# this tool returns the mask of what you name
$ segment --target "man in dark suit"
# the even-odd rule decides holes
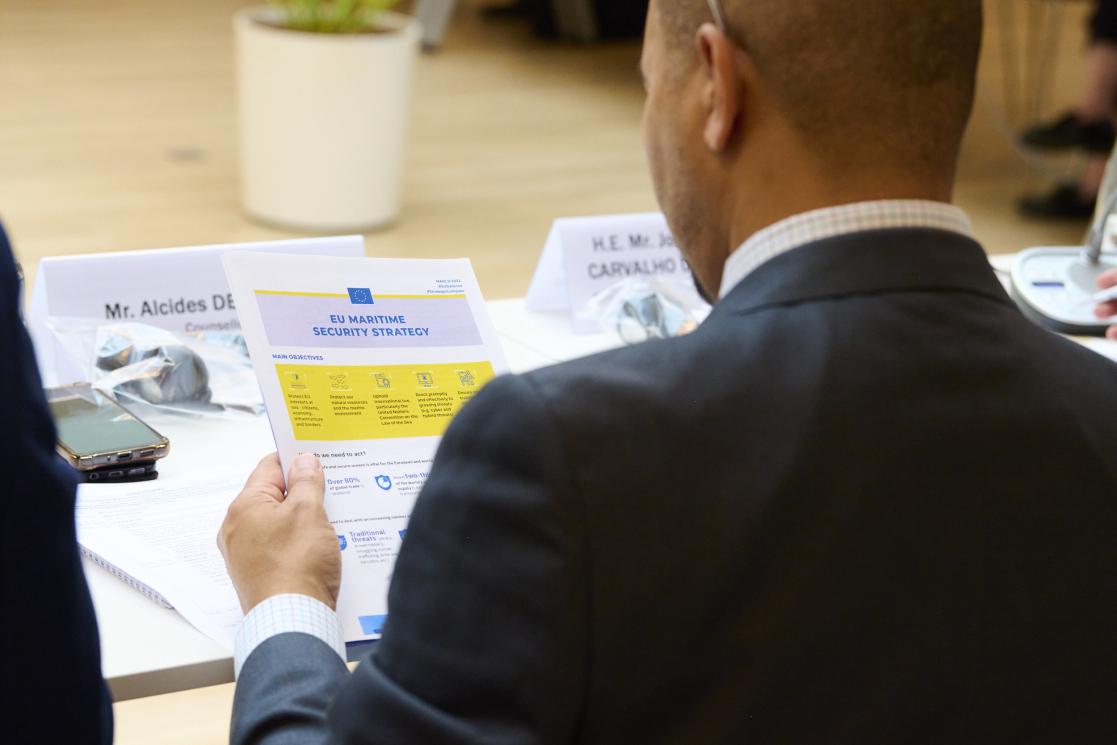
[[[311,456],[296,462],[286,497],[276,461],[264,461],[232,508],[219,539],[248,616],[239,646],[232,742],[242,743],[1027,743],[1117,741],[1113,701],[1117,686],[1117,539],[1117,365],[1027,323],[1005,295],[961,212],[949,205],[959,144],[971,108],[981,28],[981,0],[652,0],[643,63],[647,85],[646,140],[658,197],[703,289],[720,299],[703,327],[688,337],[629,348],[490,384],[450,427],[416,507],[394,574],[383,641],[351,675],[336,649],[337,550],[322,508],[322,471]]]
[[[3,393],[0,397],[2,462],[8,486],[2,501],[2,535],[0,539],[3,609],[0,637],[6,679],[0,719],[0,741],[7,743],[109,743],[112,739],[112,705],[102,678],[97,625],[78,551],[74,525],[75,479],[55,452],[55,434],[30,342],[19,311],[20,283],[6,235],[0,227],[0,300],[3,314],[0,335]]]

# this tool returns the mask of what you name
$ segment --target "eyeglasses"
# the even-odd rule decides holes
[[[709,9],[714,17],[716,25],[722,33],[728,35],[728,29],[722,9],[721,4],[721,0],[708,0]]]
[[[727,21],[727,17],[724,11],[722,0],[707,0],[709,9],[714,18],[715,24],[721,33],[733,44],[741,48],[745,48],[743,40],[740,38],[734,37]]]

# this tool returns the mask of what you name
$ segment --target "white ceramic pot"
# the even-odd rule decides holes
[[[413,68],[421,34],[418,23],[409,17],[392,13],[382,15],[382,33],[323,34],[281,29],[282,12],[270,7],[249,7],[234,16],[238,78],[240,155],[243,205],[249,214],[263,221],[296,228],[323,231],[372,229],[396,221],[400,211],[400,194],[408,133]]]

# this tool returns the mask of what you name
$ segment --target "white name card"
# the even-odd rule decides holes
[[[526,308],[536,311],[570,310],[577,333],[592,333],[601,329],[598,323],[588,312],[590,301],[599,292],[627,279],[658,279],[692,285],[691,270],[676,244],[661,212],[636,214],[558,219],[553,225],[534,275],[526,300]]]
[[[143,323],[178,333],[239,329],[239,323],[222,264],[222,254],[233,249],[306,255],[361,257],[365,256],[363,236],[333,237],[97,254],[44,258],[38,268],[27,319],[45,385],[72,383],[86,375],[68,360],[47,325],[47,318],[60,317]]]

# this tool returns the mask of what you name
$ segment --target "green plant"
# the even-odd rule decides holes
[[[342,34],[367,32],[376,29],[377,17],[397,5],[400,0],[272,0],[272,4],[282,9],[285,15],[285,27],[294,30],[309,32]]]

